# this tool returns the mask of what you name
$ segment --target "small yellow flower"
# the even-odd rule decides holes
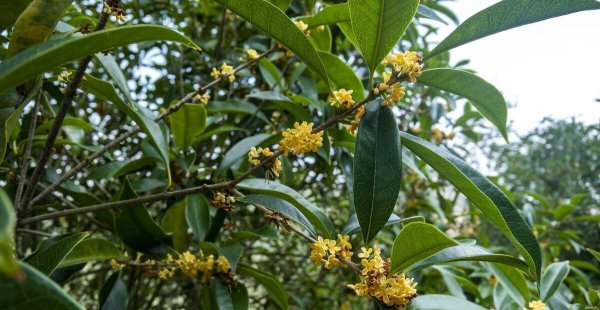
[[[253,60],[258,59],[259,57],[259,55],[257,51],[253,49],[248,49],[246,52],[248,56],[248,59]]]
[[[206,94],[201,95],[199,94],[192,98],[199,104],[203,106],[207,106],[208,103],[210,99],[210,95]]]
[[[273,156],[275,154],[268,148],[260,148],[252,147],[248,154],[248,159],[251,164],[255,165],[259,165],[263,161]],[[267,171],[267,179],[271,173],[277,177],[282,170],[282,164],[278,157],[270,162],[265,164],[264,166]]]
[[[545,305],[542,301],[538,300],[534,301],[529,302],[528,307],[529,305],[529,310],[543,310],[545,309]]]
[[[301,31],[307,35],[309,34],[308,25],[302,21],[295,21],[294,23]]]
[[[216,79],[220,77],[227,78],[227,79],[230,83],[235,81],[235,69],[231,66],[225,63],[223,63],[220,68],[220,72],[217,68],[212,68],[211,75],[213,77]]]
[[[391,64],[396,72],[406,75],[411,83],[414,83],[421,74],[422,66],[422,57],[415,52],[408,51],[403,53],[393,54],[386,56],[382,62],[383,65]]]
[[[401,86],[402,85],[398,82],[390,86],[384,99],[384,105],[386,105],[390,107],[393,107],[397,101],[398,102],[405,94],[405,88]]]
[[[323,131],[316,133],[312,133],[314,124],[303,121],[302,123],[295,122],[294,127],[286,129],[282,134],[283,138],[279,143],[279,150],[283,152],[287,156],[290,152],[297,155],[315,151],[322,146],[322,139]]]
[[[159,271],[158,276],[160,279],[165,280],[172,278],[174,275],[174,271],[167,268],[164,268]]]
[[[126,265],[118,262],[114,259],[113,258],[110,262],[110,265],[113,270],[122,270],[125,266]]]
[[[60,83],[69,84],[71,80],[72,76],[72,72],[68,71],[64,71],[58,75],[57,79]]]
[[[351,108],[354,104],[355,103],[352,97],[353,90],[347,90],[342,88],[342,89],[337,90],[332,92],[332,97],[330,98],[330,102],[331,106],[337,109],[347,109]]]
[[[317,27],[316,28],[317,32],[320,32],[325,30],[325,25],[321,25]]]
[[[219,256],[216,261],[217,269],[218,272],[227,273],[231,268],[230,264],[227,258],[223,256]]]
[[[221,73],[220,72],[217,68],[212,68],[211,74],[210,75],[214,78],[216,79],[220,77]]]
[[[437,128],[433,128],[431,132],[432,137],[435,141],[440,142],[444,139],[444,134],[441,130]]]

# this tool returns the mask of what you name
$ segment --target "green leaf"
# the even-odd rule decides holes
[[[474,169],[448,151],[407,133],[401,133],[402,144],[408,148],[447,179],[475,205],[482,211],[484,215],[494,223],[520,252],[529,266],[529,273],[539,282],[541,271],[541,255],[539,246],[531,229],[508,198],[490,181]]]
[[[82,83],[82,89],[101,99],[110,101],[117,106],[117,108],[131,118],[148,136],[150,141],[159,153],[164,164],[168,181],[167,186],[171,185],[170,160],[168,151],[169,149],[168,143],[159,125],[155,122],[152,113],[137,104],[133,106],[125,103],[116,92],[113,86],[108,82],[101,80],[87,74],[85,79]]]
[[[3,274],[11,277],[17,275],[19,268],[13,250],[13,233],[16,222],[16,217],[14,213],[12,201],[6,193],[3,188],[0,188],[0,275]]]
[[[121,277],[120,272],[114,272],[106,281],[102,287],[99,292],[99,301],[101,310],[125,310],[127,307],[128,299],[128,295],[127,288],[124,282]]]
[[[260,194],[256,194],[254,195],[250,195],[238,198],[238,202],[239,201],[251,204],[259,205],[268,209],[275,212],[282,214],[306,229],[314,238],[318,235],[315,230],[308,220],[295,206],[284,200],[271,196]]]
[[[553,263],[547,267],[542,276],[540,287],[541,298],[543,302],[547,302],[555,293],[566,278],[569,273],[570,269],[568,260],[563,262]]]
[[[360,123],[356,139],[356,149],[354,159],[354,172],[353,183],[354,203],[357,216],[361,229],[364,242],[369,243],[385,225],[388,221],[396,204],[402,179],[402,173],[401,150],[397,124],[391,108],[381,106],[381,100],[377,100],[368,107],[365,115]]]
[[[268,1],[274,5],[282,11],[285,12],[289,6],[291,2],[291,0],[266,0]]]
[[[81,241],[89,235],[86,231],[80,233],[66,234],[49,238],[41,242],[35,252],[34,252],[23,260],[33,267],[34,267],[46,275],[50,275]]]
[[[409,267],[406,269],[413,271],[423,269],[438,264],[454,262],[471,261],[478,261],[493,262],[507,265],[518,269],[525,273],[528,273],[528,266],[526,262],[512,256],[501,254],[493,254],[481,247],[465,244],[461,244],[459,245],[447,248],[436,254]]]
[[[485,310],[487,309],[469,301],[463,299],[448,295],[434,294],[428,294],[426,295],[419,296],[412,300],[412,304],[405,309],[410,310],[454,310],[458,309],[465,310]]]
[[[0,163],[4,158],[8,143],[13,132],[18,124],[19,120],[24,109],[27,104],[23,103],[16,109],[12,106],[0,109]]]
[[[180,42],[200,51],[200,48],[188,38],[167,27],[155,25],[128,25],[90,33],[85,36],[53,40],[39,44],[20,53],[0,63],[0,91],[19,85],[36,76],[62,64],[102,51],[120,46],[147,41],[163,40]]]
[[[593,0],[563,1],[557,0],[504,0],[481,11],[469,18],[460,25],[428,54],[428,58],[461,45],[468,43],[487,36],[513,28],[532,23],[585,10],[589,10],[600,9],[600,2]]]
[[[328,25],[346,22],[350,22],[350,12],[347,3],[341,3],[337,4],[324,7],[322,10],[313,16],[303,17],[299,19],[304,22],[311,28],[317,27],[321,25]]]
[[[228,125],[220,125],[214,129],[210,130],[207,131],[201,134],[194,137],[191,145],[195,145],[200,143],[216,135],[222,134],[225,133],[230,133],[234,131],[242,131],[247,132],[247,130],[242,128],[237,127]]]
[[[426,223],[415,222],[407,225],[402,229],[394,241],[391,260],[391,273],[403,271],[410,266],[435,254],[449,247],[458,245],[458,242],[448,237],[444,233],[434,226]]]
[[[319,52],[324,51],[328,52],[332,50],[333,39],[331,31],[329,27],[325,27],[322,29],[311,31],[308,37],[310,42],[315,48]],[[329,76],[331,71],[327,69],[327,64],[323,63]],[[294,82],[290,82],[291,85]]]
[[[222,160],[219,165],[219,170],[224,171],[236,162],[244,157],[246,157],[251,148],[260,146],[276,136],[266,133],[262,133],[244,139],[238,142],[230,148],[224,156]]]
[[[186,197],[187,201],[187,205],[185,213],[186,221],[188,225],[198,240],[204,240],[208,231],[210,224],[210,212],[209,208],[208,199],[204,195],[200,194],[194,194]]]
[[[345,225],[341,232],[342,235],[352,235],[360,232],[360,226],[356,214],[351,214],[349,221]],[[413,222],[423,222],[426,220],[421,216],[415,216],[402,219],[396,215],[393,212],[385,226],[391,226],[397,224],[407,224]]]
[[[429,19],[437,21],[444,24],[444,25],[448,25],[448,23],[437,14],[436,11],[420,3],[417,9],[417,14]]]
[[[470,100],[480,113],[494,124],[500,131],[503,137],[508,140],[506,128],[508,108],[506,103],[502,95],[494,86],[477,76],[467,71],[444,68],[424,70],[422,74],[418,79],[418,83],[433,87],[459,95]]]
[[[228,100],[230,101],[211,101],[207,108],[209,114],[220,113],[234,113],[252,115],[256,115],[257,118],[264,121],[266,123],[270,122],[263,112],[258,109],[254,104],[244,101]]]
[[[264,286],[268,293],[270,298],[282,309],[288,309],[288,298],[286,290],[283,286],[276,278],[269,274],[260,270],[245,264],[239,264],[238,269],[238,273],[247,275],[252,277],[259,283]]]
[[[0,275],[0,289],[2,293],[2,298],[0,298],[0,309],[53,309],[70,310],[72,309],[81,310],[85,309],[80,305],[59,286],[45,275],[34,268],[23,262],[19,262],[19,265],[24,274],[23,279],[19,280]]]
[[[143,253],[154,254],[163,254],[169,251],[173,245],[172,237],[166,234],[164,230],[154,221],[146,209],[142,204],[137,204],[123,209],[116,219],[115,224],[116,230],[121,239],[126,245],[135,250]],[[123,200],[137,198],[137,195],[131,187],[129,180],[125,178],[125,183],[118,196],[117,200]]]
[[[73,0],[33,0],[18,18],[11,34],[11,40],[8,49],[8,57],[13,56],[30,47],[48,40],[59,20]]]
[[[203,106],[196,104],[184,104],[182,107],[170,116],[170,123],[171,131],[173,135],[175,143],[180,150],[186,151],[191,145],[192,147],[193,138],[203,132],[206,126],[206,120],[207,114],[206,110]]]
[[[356,75],[353,69],[351,68],[343,61],[336,56],[328,52],[323,51],[319,51],[319,54],[327,70],[332,86],[336,89],[344,88],[348,90],[353,90],[353,98],[357,103],[365,98],[365,94],[363,85],[360,79]]]
[[[396,45],[412,21],[418,8],[419,0],[349,0],[348,2],[353,33],[355,34],[358,46],[370,69],[371,77],[374,75],[375,69]]]
[[[286,96],[279,92],[271,91],[257,91],[259,92],[254,92],[246,96],[246,98],[252,98],[267,101],[281,101],[292,102],[290,98]]]
[[[185,199],[173,205],[167,210],[162,219],[161,226],[165,232],[172,235],[174,249],[180,252],[183,252],[187,250],[190,242],[188,232],[187,234],[188,227],[185,214],[186,210],[187,200]]]
[[[240,283],[236,283],[235,289],[234,287],[231,292],[232,296],[233,308],[235,310],[248,310],[249,297],[248,294],[247,290],[244,284]]]
[[[0,15],[0,32],[8,28],[14,24],[22,12],[25,10],[32,0],[0,0],[0,12],[3,12]]]
[[[274,39],[278,41],[300,58],[313,70],[322,77],[324,81],[328,81],[326,70],[317,53],[306,36],[282,11],[272,4],[264,0],[248,0],[244,1],[232,0],[215,0],[218,2],[251,23],[256,27],[266,33]]]
[[[107,240],[98,238],[90,238],[80,241],[65,258],[61,262],[58,266],[58,268],[62,268],[88,262],[93,261],[98,261],[112,259],[119,259],[123,257],[121,251],[117,245]]]
[[[216,279],[212,282],[213,286],[216,304],[216,310],[233,310],[233,303],[231,294],[229,286],[221,279]]]
[[[594,250],[590,248],[586,248],[587,251],[591,254],[600,262],[600,252]]]
[[[521,307],[525,307],[525,301],[529,299],[529,291],[526,280],[523,274],[517,270],[513,268],[506,266],[497,264],[489,263],[489,266],[502,285],[507,291],[511,298]]]
[[[256,193],[273,196],[284,200],[295,206],[319,232],[324,238],[330,238],[334,229],[333,225],[326,214],[318,207],[309,201],[303,196],[289,187],[274,181],[267,182],[263,179],[246,179],[238,184],[236,187],[240,189]]]
[[[103,165],[96,168],[90,170],[88,177],[91,179],[108,179],[112,177],[117,177],[131,173],[142,169],[148,167],[152,167],[156,165],[156,159],[149,157],[143,157],[138,159],[121,161],[111,161]]]

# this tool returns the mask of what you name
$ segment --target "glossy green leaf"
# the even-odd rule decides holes
[[[282,11],[284,11],[285,12],[289,6],[291,2],[291,0],[266,0],[268,1],[274,5]]]
[[[100,31],[84,36],[53,40],[39,44],[20,53],[0,63],[0,91],[20,84],[61,64],[92,54],[116,47],[139,42],[160,40],[180,42],[198,50],[198,46],[186,37],[166,27],[155,25],[128,25]]]
[[[434,294],[428,294],[426,295],[419,296],[412,300],[412,304],[405,309],[410,310],[454,310],[458,309],[465,310],[485,310],[487,309],[469,301],[463,299],[448,295]]]
[[[538,282],[541,272],[541,255],[538,243],[530,228],[509,199],[505,196],[503,192],[490,181],[463,161],[446,150],[406,133],[401,133],[402,144],[426,162],[447,179],[489,218],[504,234],[523,256],[529,267],[529,272]]]
[[[14,24],[20,15],[27,7],[31,2],[33,0],[0,0],[0,12],[3,12],[0,15],[0,32],[8,28]]]
[[[19,122],[22,113],[26,105],[27,104],[21,104],[21,106],[16,109],[12,106],[7,107],[0,110],[0,163],[4,158],[8,144],[12,134]]]
[[[215,0],[251,23],[256,27],[270,35],[274,39],[278,41],[306,63],[309,67],[322,77],[326,81],[328,81],[327,74],[317,52],[312,46],[306,36],[282,11],[272,4],[264,0],[248,0],[244,1],[232,0]]]
[[[238,101],[231,100],[227,101],[211,101],[207,108],[208,114],[219,113],[234,113],[250,115],[255,115],[258,119],[262,120],[266,123],[270,123],[268,119],[264,114],[264,112],[260,111],[255,105],[249,102],[245,101]]]
[[[340,3],[324,7],[325,8],[319,12],[313,16],[304,17],[300,19],[307,24],[309,28],[313,28],[317,27],[321,25],[328,25],[351,21],[350,20],[350,12],[347,3]]]
[[[8,53],[9,57],[15,55],[24,50],[32,46],[48,40],[59,20],[73,0],[33,0],[21,14],[16,21],[15,25],[11,34],[11,40],[8,49]]]
[[[80,305],[60,287],[48,277],[34,268],[23,262],[19,262],[19,266],[23,272],[23,280],[18,280],[0,275],[0,289],[2,293],[2,298],[0,298],[0,309],[50,309],[73,310],[83,310],[84,308]]]
[[[135,250],[143,253],[154,254],[163,254],[169,251],[173,245],[172,237],[166,234],[164,230],[154,221],[146,209],[142,204],[136,204],[122,209],[115,222],[116,231],[121,239],[126,245]],[[118,200],[123,200],[137,198],[137,194],[134,192],[128,179],[125,179],[125,183],[118,196]]]
[[[118,94],[112,84],[89,75],[86,75],[86,79],[82,83],[82,89],[101,99],[110,101],[117,106],[117,108],[123,112],[128,116],[148,135],[149,139],[160,155],[165,167],[169,186],[171,182],[169,150],[168,143],[160,127],[154,120],[152,113],[138,105],[132,106],[124,102]]]
[[[194,145],[206,140],[216,135],[219,135],[225,133],[231,133],[236,131],[240,131],[247,132],[247,130],[242,128],[237,127],[228,125],[220,125],[212,130],[208,130],[201,134],[196,136],[193,138],[192,145]]]
[[[331,31],[329,27],[324,27],[322,28],[316,29],[310,32],[308,36],[309,40],[314,47],[318,52],[323,52],[321,51],[329,52],[332,50],[333,44],[333,39]],[[328,70],[327,66],[321,56],[321,59],[326,69],[328,76],[331,72],[331,70]]]
[[[271,181],[267,182],[263,179],[248,179],[241,182],[237,185],[237,188],[255,193],[263,194],[273,196],[284,200],[295,206],[308,220],[321,236],[328,238],[332,236],[334,228],[326,213],[319,208],[293,189],[275,181]]]
[[[12,201],[6,193],[3,188],[0,188],[0,273],[10,277],[14,276],[18,273],[19,269],[13,250],[13,233],[16,222],[16,217],[14,213]]]
[[[230,148],[224,156],[222,160],[219,165],[219,170],[224,170],[228,168],[232,165],[237,161],[245,157],[252,147],[257,147],[261,145],[275,136],[270,134],[262,133],[244,139],[238,142]]]
[[[478,111],[498,128],[505,139],[508,139],[506,130],[508,107],[502,95],[494,86],[477,76],[469,72],[460,70],[445,68],[424,70],[422,74],[418,79],[418,83],[433,87],[459,95],[468,99],[476,107]]]
[[[67,234],[49,238],[41,242],[35,252],[34,252],[23,260],[28,264],[46,275],[50,275],[81,241],[89,235],[86,231],[79,233]]]
[[[124,281],[122,280],[120,272],[114,272],[106,281],[102,287],[99,292],[99,302],[101,310],[123,310],[127,309],[128,295],[127,288]]]
[[[58,266],[58,268],[62,268],[92,261],[98,261],[123,258],[123,254],[118,246],[112,242],[104,239],[96,238],[89,238],[83,240],[77,244],[67,256],[62,260]]]
[[[447,248],[436,254],[409,267],[407,269],[412,271],[426,268],[437,264],[466,261],[478,261],[493,262],[507,265],[518,269],[525,273],[529,272],[527,263],[515,257],[502,254],[493,254],[481,247],[464,244],[459,245]]]
[[[431,57],[435,55],[459,46],[490,35],[513,28],[551,18],[586,10],[600,9],[600,2],[592,0],[564,1],[559,0],[504,0],[481,11],[467,19],[430,52],[427,57]]]
[[[374,73],[375,69],[390,52],[398,42],[412,21],[418,6],[419,0],[348,0],[352,29],[357,41],[356,42],[371,71],[371,77]]]
[[[304,228],[314,237],[318,236],[317,235],[316,231],[308,220],[295,206],[288,202],[282,199],[277,198],[277,197],[260,194],[256,194],[254,195],[250,195],[239,198],[238,197],[238,201],[262,206],[270,210],[281,214],[285,216],[290,219]]]
[[[594,250],[590,248],[585,249],[591,254],[600,262],[600,252]]]
[[[182,107],[170,116],[170,125],[175,144],[180,150],[186,151],[192,144],[194,137],[202,133],[206,127],[207,110],[202,106],[197,104],[184,104]]]
[[[212,283],[212,289],[214,289],[215,300],[216,302],[216,308],[214,309],[221,310],[233,310],[233,303],[229,285],[221,279],[215,279]]]
[[[185,211],[185,215],[187,224],[191,229],[194,234],[198,240],[204,240],[209,228],[210,222],[210,212],[209,208],[208,199],[204,195],[200,194],[194,194],[186,197],[187,201],[187,206]]]
[[[232,294],[233,309],[236,310],[248,310],[249,298],[249,296],[245,285],[241,283],[236,283],[236,287],[232,288],[231,294]]]
[[[288,298],[287,293],[284,287],[276,278],[269,274],[265,272],[245,264],[239,264],[238,269],[238,273],[247,275],[252,277],[259,283],[264,286],[268,293],[270,298],[282,309],[288,309]]]
[[[171,234],[173,241],[173,245],[174,249],[180,252],[183,252],[187,250],[190,242],[188,232],[188,226],[186,220],[186,210],[187,200],[184,199],[168,208],[163,217],[161,222],[161,226],[166,233]]]
[[[252,98],[267,101],[282,101],[291,102],[291,99],[288,97],[279,92],[271,91],[257,91],[259,92],[254,92],[246,96],[246,98]]]
[[[437,21],[443,23],[444,25],[448,25],[448,23],[436,13],[436,11],[420,3],[417,9],[417,14],[429,19]]]
[[[541,298],[543,302],[547,302],[555,293],[566,278],[569,273],[570,269],[568,260],[563,262],[553,263],[547,267],[542,276],[540,287]]]
[[[391,272],[394,273],[404,270],[410,266],[435,254],[447,248],[458,245],[458,242],[450,238],[434,226],[426,223],[415,222],[407,225],[402,229],[394,241],[391,258]]]
[[[354,159],[354,168],[353,187],[355,209],[365,244],[370,242],[384,226],[388,221],[396,204],[402,178],[401,150],[397,124],[391,108],[381,106],[381,101],[379,100],[369,106],[359,126],[356,138],[356,149]]]
[[[357,219],[356,214],[350,216],[348,221],[343,228],[341,232],[342,235],[352,235],[360,232],[360,226]],[[415,216],[402,219],[396,215],[393,212],[385,226],[391,226],[397,224],[407,224],[413,222],[423,222],[426,220],[420,216]]]
[[[506,266],[497,264],[489,263],[489,266],[498,280],[507,291],[508,295],[521,307],[525,307],[525,301],[529,300],[529,291],[526,280],[523,274],[517,270],[513,268]]]
[[[352,97],[357,103],[365,98],[365,93],[363,85],[360,79],[356,75],[353,69],[350,67],[343,61],[336,56],[328,52],[323,51],[319,51],[319,54],[325,66],[333,88],[338,89],[344,88],[347,90],[353,90]]]

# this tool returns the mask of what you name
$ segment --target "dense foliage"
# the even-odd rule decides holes
[[[581,124],[562,124],[535,132],[515,145],[487,146],[502,178],[487,178],[469,164],[475,141],[494,130],[507,139],[507,105],[500,91],[467,68],[468,60],[450,62],[449,49],[512,28],[579,11],[600,9],[596,0],[552,1],[505,0],[472,16],[440,43],[435,32],[458,19],[442,0],[194,0],[123,1],[119,0],[0,0],[0,289],[0,308],[113,309],[266,309],[395,308],[428,309],[599,309],[597,236],[598,230],[598,129],[584,130]],[[566,163],[578,163],[575,171]]]

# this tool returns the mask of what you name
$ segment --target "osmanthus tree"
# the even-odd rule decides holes
[[[459,97],[468,99],[462,118],[451,122],[454,130],[468,137],[475,134],[474,127],[494,125],[506,139],[507,106],[499,90],[474,74],[449,65],[448,50],[501,31],[561,15],[600,8],[599,1],[505,0],[474,15],[431,50],[432,37],[443,17],[454,20],[453,13],[437,1],[389,0],[310,1],[266,0],[135,1],[1,0],[0,127],[1,188],[0,193],[0,308],[114,309],[165,308],[245,309],[250,308],[410,307],[414,309],[532,309],[580,307],[598,302],[597,292],[565,292],[563,282],[570,270],[567,261],[548,264],[531,229],[505,193],[452,150],[441,146],[457,134],[439,130]],[[502,240],[481,240],[489,249],[475,245],[475,240],[448,236],[448,225],[460,222],[451,214],[461,202],[444,198],[446,180],[471,203],[473,213],[494,225]],[[437,194],[437,204],[426,202],[423,193]],[[435,179],[427,165],[438,172]]]

